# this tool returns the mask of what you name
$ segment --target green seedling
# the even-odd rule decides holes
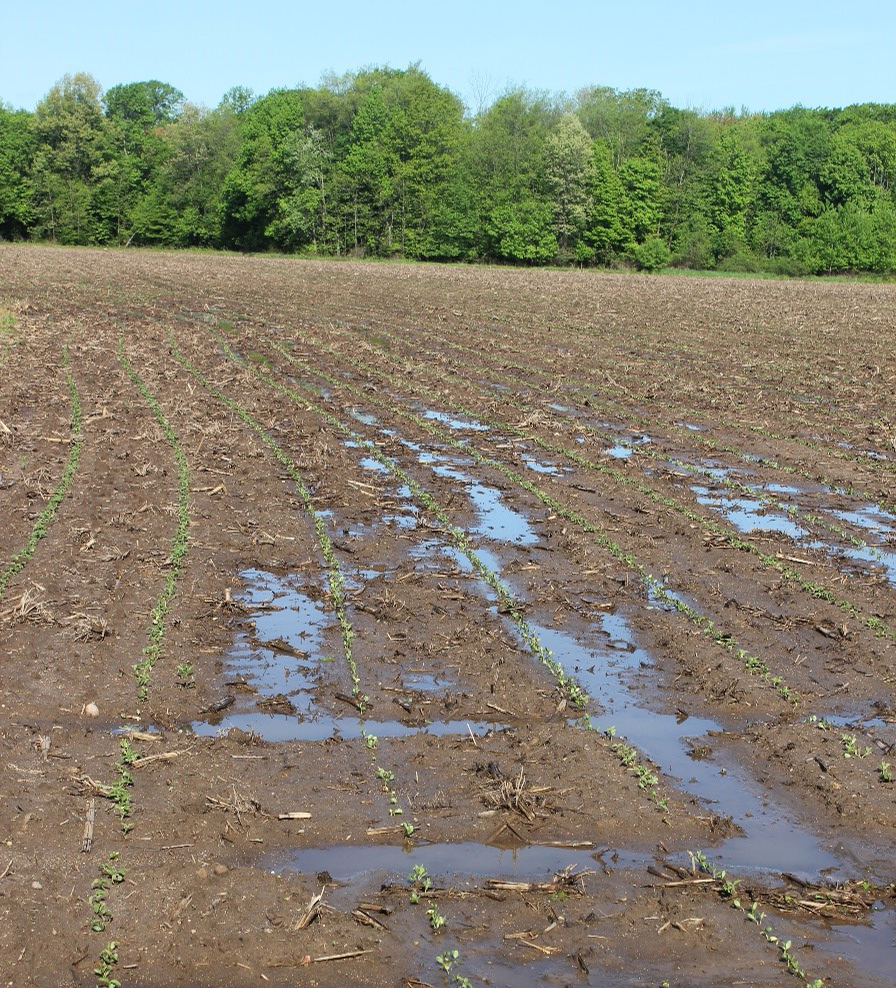
[[[114,864],[118,857],[118,853],[114,852],[109,855],[108,860],[100,865],[100,877],[94,880],[92,884],[92,890],[88,898],[88,902],[91,907],[92,913],[91,929],[95,932],[102,932],[112,918],[112,913],[106,901],[107,895],[112,885],[123,883],[125,878],[126,870]]]
[[[450,973],[451,968],[457,961],[459,957],[459,951],[455,949],[453,950],[447,950],[442,954],[436,956],[436,961],[446,973]]]
[[[144,701],[148,698],[153,668],[163,653],[167,619],[176,591],[178,581],[189,546],[190,506],[190,478],[186,455],[178,437],[155,396],[134,369],[124,354],[124,337],[119,339],[118,354],[119,361],[152,410],[178,463],[178,487],[177,528],[171,544],[169,568],[166,573],[164,585],[151,613],[146,645],[143,650],[143,658],[133,665],[139,700]]]
[[[892,764],[882,760],[878,770],[881,781],[885,783],[890,783],[892,780]]]
[[[852,758],[863,758],[868,756],[873,752],[870,746],[861,747],[858,743],[856,736],[845,733],[841,735],[841,742],[843,749],[843,757],[847,759]]]
[[[122,764],[130,766],[139,758],[139,753],[135,750],[131,744],[130,739],[125,738],[120,741],[121,761]]]
[[[408,879],[412,886],[410,897],[411,904],[417,904],[420,899],[420,895],[429,891],[432,887],[432,882],[424,865],[416,864],[408,876]]]
[[[71,420],[71,444],[68,457],[59,483],[35,522],[25,546],[13,556],[8,565],[0,571],[0,602],[4,597],[9,583],[27,564],[33,555],[40,541],[46,536],[62,502],[71,489],[81,458],[84,442],[82,430],[82,412],[78,390],[71,371],[67,349],[64,349],[62,361],[66,376],[70,398]]]
[[[194,686],[194,668],[193,664],[189,662],[179,664],[176,668],[177,685],[187,688]]]
[[[114,971],[119,959],[118,950],[120,944],[116,941],[110,941],[105,948],[101,951],[99,961],[94,970],[99,988],[120,988],[121,982],[114,977]]]
[[[445,915],[440,913],[436,905],[432,905],[427,911],[427,915],[429,919],[431,927],[434,932],[439,932],[444,928],[447,922],[447,918]]]

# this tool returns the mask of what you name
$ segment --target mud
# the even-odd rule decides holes
[[[0,372],[0,575],[18,557],[58,487],[73,441],[84,441],[74,479],[0,595],[0,976],[11,985],[467,985],[845,985],[892,985],[896,818],[896,648],[893,297],[892,286],[675,279],[2,246],[0,306],[17,320]],[[187,554],[175,551],[182,503],[177,447],[187,462]],[[76,436],[69,367],[83,424]]]

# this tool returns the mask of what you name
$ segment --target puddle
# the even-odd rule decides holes
[[[842,441],[836,444],[842,448],[846,449],[859,455],[878,461],[888,461],[892,458],[878,450],[862,449],[852,443]]]
[[[674,424],[680,427],[693,431],[702,432],[707,430],[707,426],[683,421],[681,422],[675,422]]]
[[[360,465],[365,469],[384,474],[389,472],[386,467],[375,458],[373,457],[365,457],[360,460]]]
[[[832,510],[832,514],[839,519],[848,522],[880,536],[887,536],[896,535],[896,516],[882,510],[872,503],[868,503],[854,510]]]
[[[285,695],[294,706],[293,720],[300,714],[309,714],[313,709],[317,675],[322,661],[331,660],[330,656],[323,654],[325,632],[333,622],[322,606],[290,585],[289,578],[250,568],[240,575],[247,585],[234,597],[249,610],[247,617],[254,623],[254,631],[242,630],[224,661],[224,680],[244,680],[262,697]],[[215,734],[220,728],[220,723],[200,721],[192,725],[197,734]],[[230,717],[241,716],[237,710]],[[245,716],[263,716],[253,713]]]
[[[461,431],[489,431],[490,427],[476,420],[463,418],[454,417],[446,413],[433,410],[426,410],[423,414],[425,418],[437,421],[447,425],[454,430]]]
[[[874,715],[848,714],[827,714],[814,721],[820,730],[828,729],[836,732],[853,733],[872,741],[879,741],[889,745],[896,744],[896,720],[888,720],[883,717]],[[881,753],[876,747],[872,753],[872,757],[879,758]],[[862,739],[862,748],[865,743]]]
[[[502,492],[496,488],[480,483],[457,466],[468,465],[458,458],[438,456],[428,451],[424,451],[418,454],[419,462],[428,465],[439,463],[431,468],[436,475],[465,484],[477,515],[477,523],[468,530],[482,537],[518,545],[530,545],[539,541],[524,515],[505,504]]]
[[[391,514],[383,516],[383,521],[386,525],[393,524],[400,528],[407,530],[411,530],[416,528],[418,523],[418,519],[416,510],[411,510],[406,513],[400,514]]]
[[[679,602],[695,610],[699,610],[696,600],[692,597],[684,593],[675,591],[663,585],[662,589],[665,596],[660,596],[656,588],[652,585],[647,588],[647,597],[649,604],[667,612],[676,612],[677,608],[666,598],[670,598]]]
[[[841,557],[849,559],[879,573],[882,569],[888,581],[892,586],[896,586],[896,553],[870,547],[861,548],[846,546],[832,546],[827,543],[817,541],[809,543],[810,548],[819,549],[834,558]]]
[[[549,464],[541,463],[529,454],[523,454],[522,459],[526,467],[540,474],[555,475],[559,475],[565,471],[555,464]]]
[[[652,441],[651,437],[645,434],[641,434],[622,440],[617,444],[604,450],[603,452],[618,459],[627,459],[631,457],[635,451],[635,447],[641,445],[650,444]]]
[[[708,488],[698,485],[692,485],[692,490],[697,496],[698,504],[710,507],[722,515],[741,532],[747,534],[757,530],[782,534],[798,540],[806,536],[806,531],[785,515],[775,512],[766,512],[766,506],[759,500],[743,497],[731,497],[716,493],[711,493]]]
[[[623,614],[618,612],[601,616],[601,630],[606,638],[586,648],[567,633],[530,622],[532,629],[562,664],[604,708],[604,714],[592,719],[592,725],[602,730],[612,727],[633,742],[668,775],[679,780],[681,788],[705,801],[713,811],[729,818],[744,831],[745,836],[730,838],[712,852],[712,858],[727,866],[757,870],[786,870],[811,875],[838,865],[841,861],[823,848],[816,837],[764,797],[758,784],[736,764],[711,757],[695,761],[692,741],[724,728],[710,719],[659,713],[638,705],[632,674],[637,670],[656,666],[651,655],[636,644],[635,636]]]
[[[375,425],[378,420],[375,414],[361,411],[356,408],[350,408],[346,411],[351,417],[362,424],[369,426]]]
[[[446,677],[442,677],[438,674],[416,673],[412,673],[404,676],[402,686],[406,689],[427,692],[435,692],[447,688],[452,684],[453,680]]]
[[[425,734],[438,737],[450,735],[481,737],[489,733],[506,729],[507,725],[475,720],[439,721],[414,726],[397,721],[360,721],[358,717],[334,717],[322,715],[312,719],[302,720],[293,715],[254,711],[226,716],[216,723],[198,722],[192,726],[195,734],[202,736],[217,736],[232,728],[253,733],[268,742],[320,741],[338,737],[346,741],[362,738],[362,729],[381,740]]]
[[[620,444],[604,450],[606,454],[619,459],[629,459],[633,454],[634,450],[630,447]]]
[[[880,902],[875,905],[870,916],[870,922],[861,924],[842,924],[832,925],[828,939],[815,941],[815,950],[855,962],[864,974],[882,978],[885,985],[892,985],[896,968],[896,911]]]
[[[760,500],[747,497],[735,497],[713,492],[701,485],[691,485],[699,504],[711,508],[723,516],[740,531],[746,534],[756,531],[775,532],[803,542],[807,547],[821,551],[832,559],[845,558],[877,571],[883,570],[889,583],[896,587],[896,553],[872,546],[859,547],[834,545],[820,540],[806,541],[809,533],[786,514],[767,510],[767,506]],[[896,530],[888,526],[882,512],[872,504],[855,511],[832,511],[835,516],[885,536]],[[768,490],[786,494],[803,494],[805,490],[788,485],[768,484]]]
[[[531,545],[538,541],[538,537],[522,514],[504,503],[502,493],[497,489],[483,485],[474,481],[469,488],[469,493],[479,516],[478,520],[472,531],[481,536],[518,545]]]
[[[267,862],[266,866],[277,871],[297,871],[308,875],[327,870],[335,881],[354,882],[365,876],[390,875],[405,883],[411,869],[416,865],[424,866],[436,886],[446,879],[518,878],[530,880],[547,879],[566,867],[577,866],[584,870],[596,866],[592,849],[579,850],[531,845],[508,850],[474,842],[364,846],[352,845],[301,849],[276,863]],[[615,868],[642,868],[656,859],[654,855],[619,852],[618,860],[614,854],[613,864]]]

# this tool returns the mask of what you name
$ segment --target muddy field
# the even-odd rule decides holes
[[[896,972],[896,378],[893,286],[711,280],[2,246],[0,250],[0,975],[7,986],[517,986],[892,986]]]

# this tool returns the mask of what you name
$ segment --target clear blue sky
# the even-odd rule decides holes
[[[588,84],[659,89],[674,105],[710,109],[731,106],[764,111],[792,106],[841,106],[857,102],[896,102],[896,4],[856,5],[823,1],[758,0],[742,4],[692,2],[531,0],[458,0],[439,4],[390,0],[341,0],[311,3],[285,0],[141,0],[31,0],[0,0],[0,101],[30,109],[65,72],[87,71],[104,86],[155,78],[179,87],[190,101],[214,107],[228,88],[239,83],[261,94],[274,87],[318,83],[324,71],[343,72],[374,64],[403,68],[417,60],[437,83],[448,86],[474,108],[481,94],[496,95],[511,83],[570,94]]]

